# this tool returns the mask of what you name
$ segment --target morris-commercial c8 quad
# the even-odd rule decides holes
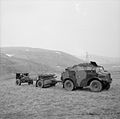
[[[80,88],[81,88],[89,86],[90,90],[94,92],[99,92],[105,89],[106,90],[108,90],[110,87],[110,85],[112,81],[111,75],[108,71],[104,70],[103,66],[99,66],[94,62],[91,61],[90,63],[83,63],[76,65],[72,66],[74,67],[69,67],[65,69],[65,70],[61,75],[61,79],[63,84],[63,88],[67,89],[65,90],[69,90],[71,91],[79,87]]]

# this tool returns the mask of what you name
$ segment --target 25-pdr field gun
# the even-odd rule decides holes
[[[21,85],[21,83],[28,83],[28,85],[33,84],[33,78],[32,80],[29,76],[29,73],[16,73],[16,83],[17,85]]]
[[[38,78],[36,82],[36,87],[41,87],[42,88],[46,87],[55,86],[58,81],[56,79],[57,75],[56,77],[55,74],[40,74],[42,75],[38,75]]]
[[[78,87],[82,88],[85,87],[89,86],[90,90],[95,92],[99,92],[103,90],[104,89],[108,90],[110,87],[110,85],[112,81],[111,75],[108,71],[104,70],[105,69],[101,66],[99,66],[95,63],[97,62],[91,62],[89,63],[83,63],[76,65],[72,66],[74,67],[69,67],[65,69],[65,70],[61,75],[61,79],[63,84],[63,88],[65,88],[67,90],[73,90],[77,88]]]

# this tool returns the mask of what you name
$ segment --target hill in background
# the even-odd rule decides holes
[[[38,48],[20,47],[3,47],[2,49],[1,47],[0,60],[0,75],[2,75],[12,73],[21,72],[38,73],[58,73],[62,72],[66,67],[81,63],[82,62],[84,62],[83,58],[81,56],[80,59],[74,56],[64,52],[51,50],[42,49]],[[91,60],[95,61],[99,64],[110,70],[120,70],[120,58],[114,58],[98,56],[94,55],[90,55],[89,58],[89,60]]]
[[[60,51],[56,51],[43,49],[36,48],[20,47],[5,47],[1,49],[1,51],[0,55],[1,59],[0,63],[1,69],[0,74],[12,73],[19,72],[31,72],[36,73],[53,72],[60,72],[64,70],[64,68],[69,66],[83,62],[84,61],[76,57],[66,53]]]
[[[89,59],[95,61],[99,64],[104,66],[106,69],[114,71],[120,71],[120,58],[118,57],[114,58],[116,57],[109,57],[103,56],[93,55],[89,55]]]

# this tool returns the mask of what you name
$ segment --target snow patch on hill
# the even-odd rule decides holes
[[[12,54],[5,54],[9,57],[15,56]]]
[[[62,66],[57,66],[55,67],[60,68]]]
[[[55,53],[60,54],[62,53],[57,51],[57,52]]]

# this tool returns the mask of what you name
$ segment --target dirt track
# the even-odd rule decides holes
[[[120,119],[120,75],[116,74],[118,75],[113,75],[113,82],[111,87],[109,91],[103,91],[99,93],[90,92],[89,90],[66,91],[63,89],[61,84],[57,84],[55,87],[40,89],[41,88],[36,88],[35,85],[30,85],[24,84],[21,86],[16,86],[15,83],[15,79],[4,80],[0,80],[0,119]]]

